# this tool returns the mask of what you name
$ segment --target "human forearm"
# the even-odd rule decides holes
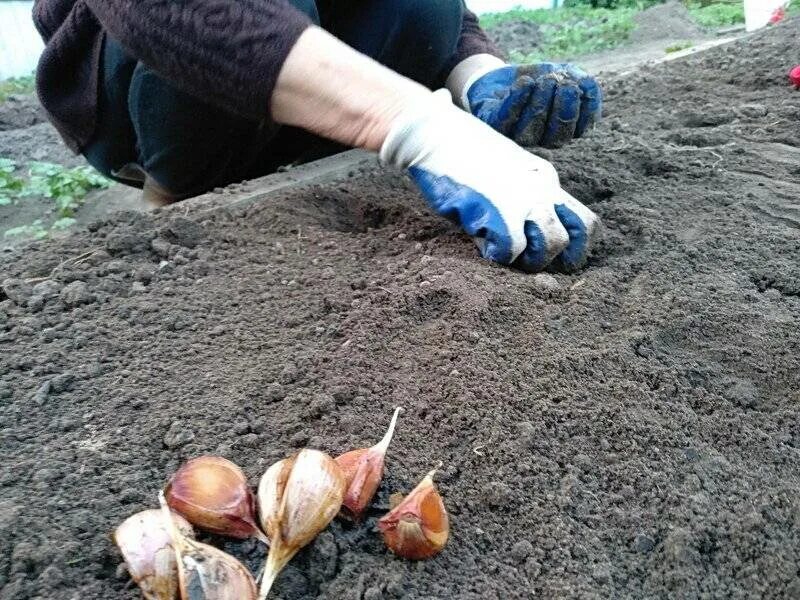
[[[392,123],[401,111],[416,103],[425,101],[432,95],[426,88],[392,71],[354,50],[319,28],[311,27],[302,34],[288,56],[281,70],[272,96],[270,109],[273,119],[278,123],[300,127],[322,136],[347,145],[377,151],[384,141]]]

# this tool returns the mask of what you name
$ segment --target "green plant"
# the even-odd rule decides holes
[[[101,175],[91,167],[86,166],[76,167],[69,169],[57,164],[36,162],[30,164],[30,179],[20,195],[29,196],[41,196],[53,199],[56,206],[57,215],[62,218],[73,217],[76,209],[82,204],[84,197],[92,189],[109,187],[113,182]]]
[[[8,205],[12,203],[14,197],[16,197],[23,188],[24,181],[14,175],[17,168],[16,163],[10,159],[0,158],[0,206]]]
[[[665,48],[665,52],[669,54],[669,53],[673,53],[682,51],[692,47],[694,44],[688,41],[678,42],[669,46]]]
[[[31,224],[24,225],[8,229],[4,233],[4,237],[31,237],[37,239],[42,239],[48,236],[48,231],[44,226],[41,219],[37,219]]]
[[[744,22],[744,10],[742,2],[709,2],[706,0],[689,0],[685,3],[692,17],[699,25],[709,28],[715,28],[734,25]]]
[[[76,219],[72,217],[61,217],[54,222],[51,226],[51,230],[64,230],[70,227],[76,223]]]
[[[0,102],[5,101],[10,94],[26,94],[34,92],[35,86],[35,78],[33,74],[28,76],[8,78],[4,80],[0,80]]]
[[[608,9],[625,8],[632,8],[643,9],[658,4],[663,3],[667,0],[566,0],[563,6],[568,8],[582,6],[589,6],[592,8],[604,8]]]
[[[530,10],[516,9],[503,13],[485,15],[481,17],[481,23],[489,29],[507,21],[529,20],[538,24],[542,39],[536,52],[527,54],[513,49],[510,53],[512,60],[518,62],[527,62],[558,57],[563,58],[580,55],[615,47],[626,41],[635,26],[632,17],[638,10],[630,8],[621,8],[614,10],[579,6],[570,8]]]
[[[52,199],[55,205],[56,219],[47,229],[40,218],[32,223],[9,229],[3,234],[8,237],[32,237],[38,239],[46,237],[50,232],[67,229],[75,223],[74,213],[83,202],[86,195],[91,189],[106,188],[113,183],[89,166],[69,168],[54,164],[34,162],[29,164],[29,177],[27,181],[15,175],[17,164],[10,159],[0,158],[0,206],[11,204],[24,197],[43,197]]]

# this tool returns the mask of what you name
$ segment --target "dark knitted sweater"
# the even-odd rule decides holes
[[[132,55],[181,89],[238,114],[260,121],[268,117],[269,100],[281,67],[297,38],[311,23],[307,17],[284,0],[35,0],[33,12],[34,22],[46,45],[37,69],[37,91],[42,104],[65,141],[74,151],[78,151],[89,141],[95,129],[102,41],[106,31]],[[499,53],[480,28],[476,16],[467,11],[458,50],[451,64],[477,53]]]

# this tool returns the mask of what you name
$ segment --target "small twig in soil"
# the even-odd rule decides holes
[[[67,259],[63,261],[55,267],[53,269],[47,277],[30,278],[25,281],[29,284],[45,281],[53,277],[57,271],[68,265],[77,265],[86,260],[102,249],[103,248],[97,247],[78,256]]]
[[[486,447],[486,445],[479,445],[475,447],[472,450],[476,455],[484,457],[486,455],[480,450]]]

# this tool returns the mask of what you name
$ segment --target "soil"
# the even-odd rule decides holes
[[[488,32],[488,33],[494,43],[505,52],[517,51],[523,54],[527,54],[535,52],[539,50],[543,38],[541,32],[539,24],[531,21],[506,21],[495,24]]]
[[[13,94],[0,103],[0,131],[5,131],[33,126],[40,123],[46,122],[46,115],[36,99],[35,95],[29,94]]]
[[[340,182],[299,188],[250,206],[200,213],[191,203],[151,214],[120,213],[60,241],[38,242],[2,253],[0,317],[0,444],[0,600],[138,598],[107,535],[125,516],[155,504],[156,492],[184,459],[210,452],[240,463],[254,483],[272,462],[305,445],[336,453],[379,440],[395,405],[405,406],[374,509],[362,528],[336,522],[295,558],[276,584],[276,599],[636,598],[783,598],[800,596],[800,210],[799,93],[788,87],[785,74],[800,54],[799,21],[793,20],[732,45],[607,81],[607,118],[591,136],[544,156],[554,161],[568,190],[602,215],[606,230],[584,272],[530,276],[480,261],[468,239],[428,211],[404,176],[370,167],[356,170]],[[451,540],[440,557],[412,564],[389,555],[374,528],[393,491],[408,490],[440,459],[445,464],[436,479],[451,515]],[[214,540],[256,569],[265,555],[256,542]]]

